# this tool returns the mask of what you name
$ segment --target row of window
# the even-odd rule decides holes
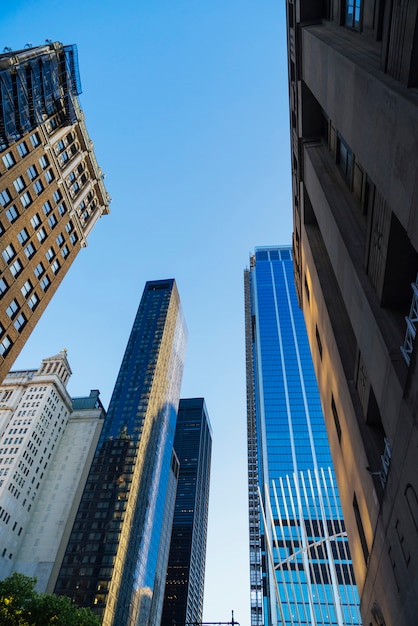
[[[11,243],[6,246],[2,253],[3,258],[6,262],[13,277],[17,277],[23,269],[23,265],[19,258],[15,258],[17,254],[15,246]],[[53,245],[48,248],[45,254],[47,261],[51,263],[51,269],[55,275],[58,273],[61,267],[60,261],[55,258],[57,253]],[[69,256],[70,252],[69,248],[65,241],[63,234],[59,233],[55,240],[56,244],[60,250],[61,255],[64,260]],[[71,245],[75,245],[78,240],[72,221],[70,220],[65,227],[70,236]],[[29,233],[25,227],[18,233],[17,238],[20,243],[23,247],[29,238]],[[36,251],[34,244],[29,241],[24,248],[24,253],[28,259],[32,258]],[[6,278],[0,277],[0,300],[8,289],[9,285]],[[42,262],[39,262],[34,270],[35,277],[39,279],[45,273],[45,268]],[[31,281],[27,280],[21,288],[22,294],[26,297],[33,288]],[[37,238],[41,244],[47,237],[45,229],[42,226],[37,232]],[[31,223],[34,228],[38,228],[41,222],[38,213],[31,219]],[[45,291],[50,283],[48,278],[41,285]],[[31,300],[29,304],[33,309],[36,306],[37,302]],[[49,220],[55,216],[51,215]]]
[[[12,244],[8,244],[2,254],[4,260],[8,263],[10,271],[14,277],[17,277],[23,269],[23,265],[19,259],[13,260],[16,255],[16,251]],[[56,254],[53,246],[50,246],[45,254],[47,260],[50,262],[55,259],[51,264],[51,268],[54,274],[57,274],[61,266],[59,261],[55,258]],[[43,263],[39,262],[34,271],[36,277],[39,278],[44,273],[45,269]],[[9,286],[5,278],[1,278],[0,281],[0,296],[6,292]],[[29,244],[25,249],[25,253],[28,258],[32,257],[35,251],[33,244]],[[68,256],[69,250],[67,246],[63,246],[61,253],[64,259]]]
[[[7,170],[11,169],[16,163],[16,159],[14,154],[11,150],[2,156],[3,163]],[[24,158],[29,152],[29,150],[26,142],[23,141],[16,145],[17,152],[20,158]],[[37,148],[40,144],[40,140],[37,131],[29,137],[32,148]],[[44,168],[41,163],[42,170]]]
[[[26,209],[33,201],[30,191],[24,191],[27,187],[22,176],[17,177],[13,182],[15,189],[18,194],[23,192],[19,197],[23,208]],[[6,188],[0,192],[0,203],[3,207],[7,207],[13,200],[8,188]],[[43,182],[39,179],[33,183],[33,189],[36,195],[37,196],[41,195],[45,188]],[[54,177],[51,169],[45,172],[45,179],[47,184],[51,183],[54,179]],[[16,205],[14,208],[17,211]]]

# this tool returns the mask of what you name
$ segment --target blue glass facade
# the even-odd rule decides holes
[[[292,625],[360,625],[359,603],[343,519],[333,471],[330,451],[302,312],[299,308],[294,284],[291,248],[257,248],[249,270],[245,272],[247,386],[251,589],[251,626]]]
[[[103,619],[103,623],[109,626],[159,625],[165,581],[170,533],[174,502],[172,485],[173,463],[172,453],[184,358],[186,331],[175,280],[147,282],[114,389],[104,425],[64,558],[55,592],[72,597],[77,604],[92,607]]]

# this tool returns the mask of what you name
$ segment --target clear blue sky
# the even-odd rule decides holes
[[[249,625],[249,598],[246,454],[246,411],[243,292],[243,271],[255,246],[291,243],[292,221],[285,17],[284,3],[278,0],[76,0],[15,0],[1,3],[0,50],[7,46],[17,49],[29,42],[38,46],[48,39],[77,44],[83,93],[80,98],[86,121],[112,202],[110,215],[102,218],[90,235],[88,249],[82,250],[17,361],[16,368],[38,367],[41,359],[67,348],[73,375],[68,389],[72,395],[84,395],[98,387],[104,405],[108,403],[146,279],[176,278],[189,331],[182,397],[205,396],[213,428],[213,455],[204,614],[205,621],[229,621],[232,608],[241,626]]]

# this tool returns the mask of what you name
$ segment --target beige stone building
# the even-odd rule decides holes
[[[0,54],[0,322],[0,381],[5,376],[81,248],[86,246],[86,238],[100,216],[109,212],[109,196],[104,186],[102,173],[98,165],[77,96],[81,91],[78,74],[76,47],[53,43],[38,47]]]
[[[52,592],[78,507],[105,417],[98,391],[91,391],[88,397],[71,399],[66,389],[71,373],[65,350],[57,355],[44,359],[38,370],[10,371],[0,386],[0,580],[15,572],[37,577],[37,590]]]
[[[294,225],[293,247],[298,295],[305,316],[349,538],[356,579],[360,594],[363,623],[372,626],[407,626],[418,623],[418,385],[416,333],[418,321],[418,12],[417,1],[343,0],[287,0],[289,84]]]

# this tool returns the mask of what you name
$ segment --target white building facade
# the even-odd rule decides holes
[[[57,355],[43,360],[39,370],[9,372],[0,388],[0,578],[4,579],[15,571],[37,577],[37,591],[50,591],[54,583],[53,573],[61,560],[102,426],[105,413],[95,390],[86,398],[72,400],[65,387],[72,373],[64,350]]]

